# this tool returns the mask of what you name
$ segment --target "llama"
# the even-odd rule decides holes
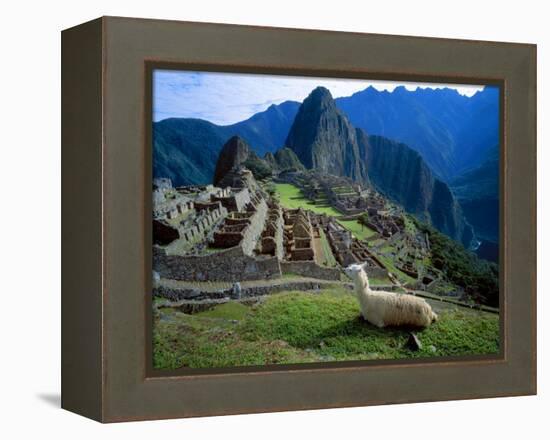
[[[426,327],[437,320],[437,316],[432,310],[430,305],[423,299],[407,294],[382,291],[374,291],[370,289],[369,284],[368,277],[362,264],[353,264],[344,270],[348,276],[354,281],[356,295],[359,301],[363,318],[372,324],[380,328],[387,326],[397,326],[406,325],[420,327]]]

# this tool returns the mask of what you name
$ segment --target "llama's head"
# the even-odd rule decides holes
[[[345,268],[345,272],[347,276],[348,276],[352,279],[355,279],[359,273],[363,270],[363,265],[361,264],[352,264]]]
[[[350,277],[355,283],[356,289],[359,285],[362,290],[364,288],[368,289],[369,287],[368,277],[364,269],[365,269],[366,263],[362,264],[353,264],[345,268],[346,275]]]
[[[368,263],[359,264],[355,263],[350,265],[346,268],[344,270],[347,276],[348,276],[352,279],[355,280],[359,274],[363,272],[365,277],[366,275],[365,268],[367,264]]]

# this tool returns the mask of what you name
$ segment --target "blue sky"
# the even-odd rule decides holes
[[[402,85],[411,90],[421,87],[439,88],[444,87],[455,88],[461,94],[470,96],[483,89],[483,86],[438,84],[323,78],[299,77],[271,75],[245,74],[159,70],[153,71],[153,120],[157,121],[171,117],[201,118],[219,125],[227,125],[244,120],[256,113],[265,110],[272,104],[278,104],[288,100],[303,101],[316,86],[323,86],[329,89],[334,98],[351,95],[370,86],[380,90],[392,91],[396,87]]]

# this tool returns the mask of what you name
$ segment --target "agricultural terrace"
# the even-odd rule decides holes
[[[327,204],[317,203],[306,198],[298,187],[292,184],[284,183],[276,183],[275,190],[278,195],[280,203],[283,207],[290,209],[296,209],[300,208],[307,209],[319,214],[325,214],[336,218],[339,223],[354,234],[355,237],[361,240],[367,239],[375,234],[371,229],[361,224],[356,220],[341,220],[342,213]]]

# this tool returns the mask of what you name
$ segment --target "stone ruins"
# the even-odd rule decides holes
[[[191,186],[174,188],[168,179],[155,180],[153,189],[154,215],[153,221],[154,269],[160,278],[193,282],[231,282],[260,280],[280,278],[283,273],[293,273],[301,276],[333,280],[340,279],[340,269],[324,267],[317,265],[313,244],[314,232],[308,211],[283,209],[276,201],[266,194],[248,169],[240,165],[230,170],[220,181],[219,185]]]
[[[291,183],[299,187],[305,196],[319,205],[335,208],[342,214],[336,217],[301,209],[286,209],[264,190],[250,171],[241,164],[236,164],[214,185],[198,185],[174,187],[169,179],[155,179],[153,183],[153,267],[157,281],[156,294],[172,297],[183,295],[187,298],[214,297],[235,288],[222,283],[246,283],[242,289],[243,295],[284,290],[284,286],[295,288],[344,281],[342,268],[354,263],[364,263],[370,276],[391,283],[396,281],[378,255],[388,255],[400,271],[417,280],[416,288],[425,289],[438,279],[438,273],[427,273],[417,262],[425,258],[430,248],[427,237],[420,235],[412,238],[407,232],[403,212],[388,202],[372,188],[365,189],[345,178],[310,172],[287,172],[278,174],[275,181]],[[367,240],[358,240],[340,221],[358,220],[372,232]],[[161,284],[162,279],[172,282],[182,282],[186,285],[177,289]],[[208,294],[205,288],[220,282],[224,287]]]

